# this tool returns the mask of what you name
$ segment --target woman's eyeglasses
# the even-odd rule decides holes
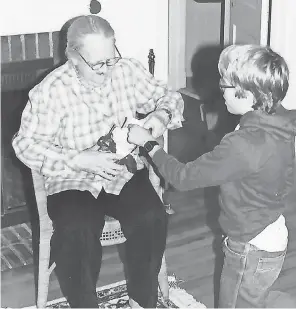
[[[115,44],[115,48],[119,56],[120,57],[116,57],[108,59],[105,61],[98,61],[98,62],[94,64],[90,64],[81,54],[77,49],[75,49],[76,51],[84,62],[88,66],[94,71],[99,71],[105,64],[107,67],[111,67],[113,66],[122,58],[120,53],[118,49]]]

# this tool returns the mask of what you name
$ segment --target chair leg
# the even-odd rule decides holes
[[[169,287],[168,280],[167,267],[166,263],[165,254],[164,254],[162,259],[162,263],[160,271],[158,277],[158,279],[160,291],[165,301],[169,300]]]
[[[53,270],[55,266],[55,262],[49,269],[50,253],[51,248],[50,245],[50,240],[53,232],[51,223],[49,225],[47,219],[45,225],[43,220],[40,220],[40,230],[39,253],[39,259],[38,266],[39,264],[38,275],[38,281],[37,304],[37,308],[45,308],[47,303],[49,283],[50,275]]]
[[[45,308],[46,306],[48,294],[49,280],[50,275],[49,266],[50,244],[48,241],[44,242],[40,241],[39,256],[39,260],[38,281],[38,285],[37,304],[37,308]]]

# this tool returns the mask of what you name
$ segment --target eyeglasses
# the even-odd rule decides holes
[[[105,64],[107,67],[111,67],[113,66],[122,58],[120,53],[118,49],[115,44],[115,48],[119,56],[120,57],[109,58],[111,59],[106,59],[106,61],[98,61],[98,62],[94,64],[90,64],[82,55],[78,50],[79,49],[75,49],[79,55],[85,63],[88,66],[94,71],[99,71]]]
[[[235,86],[231,85],[223,84],[222,80],[219,81],[219,86],[220,90],[224,92],[226,90],[224,89],[231,88],[235,88]]]

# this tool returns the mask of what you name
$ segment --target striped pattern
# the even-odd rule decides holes
[[[60,61],[59,48],[60,41],[59,40],[59,31],[51,32],[28,34],[23,34],[8,36],[1,36],[1,63],[5,63],[23,61],[29,60],[51,58],[55,58],[57,63]]]

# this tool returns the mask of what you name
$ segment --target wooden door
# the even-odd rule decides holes
[[[225,41],[226,45],[231,44],[259,44],[264,45],[268,44],[269,32],[269,22],[270,0],[225,0]]]

